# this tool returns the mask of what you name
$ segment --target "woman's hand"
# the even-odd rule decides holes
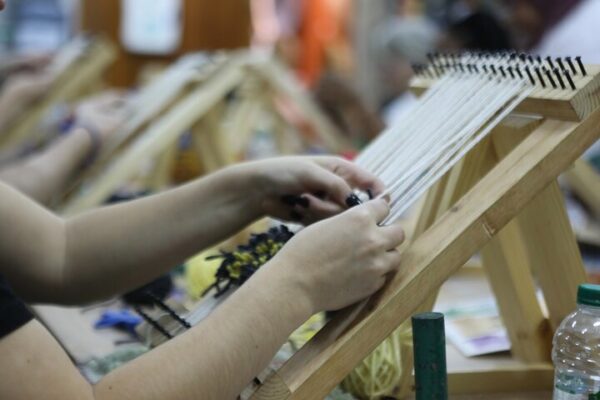
[[[297,301],[307,301],[307,308],[312,313],[327,310],[337,310],[354,303],[372,294],[382,287],[386,280],[400,266],[400,255],[396,248],[404,241],[404,232],[398,223],[382,227],[377,225],[389,214],[389,205],[385,199],[377,199],[365,203],[334,217],[317,223],[302,230],[286,244],[273,260],[263,267],[259,272],[266,279],[275,279],[277,284],[287,287],[290,293],[298,293]]]
[[[20,73],[10,77],[6,82],[2,93],[2,97],[5,97],[8,104],[14,105],[16,107],[23,107],[27,106],[36,100],[42,97],[45,92],[50,88],[53,78],[49,73],[43,72],[38,73]]]
[[[114,132],[124,123],[127,113],[125,96],[121,93],[116,91],[109,91],[93,96],[85,100],[78,105],[75,111],[75,125],[80,126],[84,128],[93,130],[99,134],[101,143],[105,143]]]
[[[234,167],[244,176],[250,176],[249,181],[258,192],[259,206],[261,213],[275,218],[305,223],[310,223],[339,213],[347,208],[345,201],[353,189],[370,190],[375,196],[384,190],[383,184],[378,178],[349,161],[334,156],[324,156],[304,157],[298,156],[276,158],[244,164]]]

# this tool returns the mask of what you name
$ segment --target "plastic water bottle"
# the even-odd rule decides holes
[[[565,318],[554,335],[552,357],[555,368],[554,395],[553,400],[600,400],[600,285],[583,284],[579,286],[577,297],[577,310]]]

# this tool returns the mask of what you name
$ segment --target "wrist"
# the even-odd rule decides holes
[[[299,271],[293,260],[290,260],[282,254],[276,256],[261,268],[258,275],[260,279],[264,280],[260,286],[276,288],[279,295],[276,297],[288,314],[294,318],[301,324],[317,312],[320,311],[311,295],[311,286]]]
[[[242,163],[223,169],[222,173],[226,175],[225,180],[230,188],[235,189],[235,192],[240,196],[245,208],[246,212],[250,213],[257,219],[265,216],[263,204],[267,196],[264,175],[255,163]]]

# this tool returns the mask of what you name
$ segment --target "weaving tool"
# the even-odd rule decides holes
[[[440,158],[458,162],[450,172],[433,160],[418,168],[406,167],[406,176],[393,165],[403,153],[392,153],[402,146],[401,133],[397,135],[398,142],[387,157],[379,157],[395,141],[383,135],[358,158],[357,162],[368,169],[385,174],[394,205],[388,223],[397,218],[405,206],[399,199],[413,200],[419,192],[429,188],[415,236],[403,252],[404,260],[400,273],[365,306],[351,307],[339,314],[281,368],[270,373],[260,386],[245,397],[255,399],[322,399],[364,358],[414,312],[431,307],[434,295],[441,284],[479,249],[517,358],[524,362],[523,367],[514,370],[480,371],[472,375],[464,373],[449,377],[449,388],[452,393],[520,389],[551,388],[552,371],[548,352],[552,330],[575,305],[574,287],[586,280],[581,258],[569,224],[555,179],[600,137],[599,67],[577,63],[572,66],[561,60],[506,53],[497,54],[431,55],[431,64],[419,68],[414,87],[419,93],[432,86],[421,102],[432,102],[429,112],[411,113],[402,125],[419,127],[434,124],[434,114],[456,109],[461,105],[436,102],[445,93],[443,81],[453,77],[466,77],[464,96],[453,100],[459,104],[479,95],[469,85],[469,76],[482,76],[494,82],[506,82],[497,91],[506,90],[517,82],[525,86],[506,98],[470,136],[456,129],[456,137],[468,138],[462,146],[436,146]],[[545,317],[535,296],[532,269],[536,272],[548,306],[549,316]],[[402,396],[411,390],[410,372],[397,392]],[[512,109],[536,116],[508,116]],[[568,65],[568,69],[557,69],[554,65]],[[410,371],[410,359],[402,371]],[[412,149],[410,139],[403,144]],[[488,130],[490,135],[477,135]]]
[[[335,126],[324,117],[289,71],[266,55],[249,52],[230,53],[218,63],[218,68],[212,68],[187,89],[178,100],[150,125],[143,125],[141,130],[124,147],[119,154],[112,153],[112,163],[102,163],[88,178],[83,186],[85,190],[72,193],[60,209],[67,214],[73,214],[100,205],[127,180],[135,176],[141,165],[150,158],[164,156],[168,158],[181,135],[187,131],[191,131],[195,145],[207,172],[226,166],[238,160],[232,151],[240,147],[240,142],[246,143],[251,130],[259,123],[265,111],[281,122],[285,120],[275,106],[273,97],[279,96],[289,100],[311,123],[318,135],[317,139],[334,153],[352,148]],[[228,96],[239,89],[243,95],[239,102],[228,101]],[[283,150],[286,143],[285,130],[279,129],[277,138]],[[247,84],[258,86],[258,90],[246,93]]]

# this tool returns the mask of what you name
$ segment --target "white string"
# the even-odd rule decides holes
[[[407,116],[383,133],[362,152],[354,162],[380,177],[388,189],[379,196],[389,195],[391,199],[391,212],[382,224],[388,224],[398,219],[405,210],[479,142],[509,113],[532,91],[522,79],[491,79],[484,75],[474,74],[455,73],[444,76],[431,87]],[[504,60],[494,65],[510,65],[509,61]],[[475,62],[474,57],[467,55],[468,62]]]

